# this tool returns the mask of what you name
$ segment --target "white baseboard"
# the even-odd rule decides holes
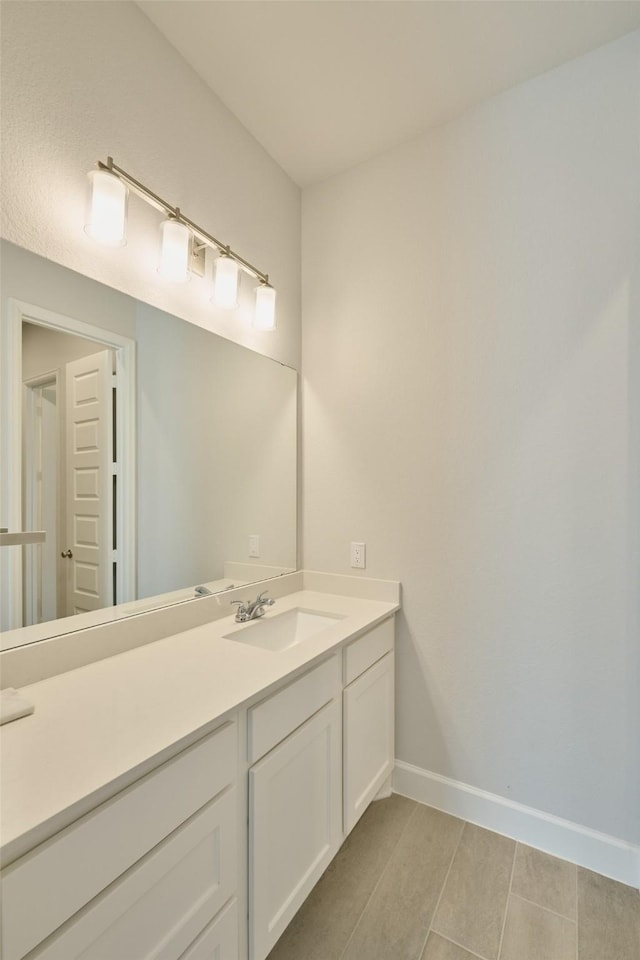
[[[445,777],[401,761],[396,761],[393,776],[393,790],[397,793],[559,857],[636,888],[640,886],[640,847],[555,816]]]

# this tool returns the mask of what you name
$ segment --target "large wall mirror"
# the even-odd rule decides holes
[[[0,524],[1,647],[5,649],[175,602],[181,602],[296,570],[297,373],[291,368],[2,241],[2,450]]]

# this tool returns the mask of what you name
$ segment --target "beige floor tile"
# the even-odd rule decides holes
[[[500,960],[576,960],[576,925],[574,921],[558,915],[515,895],[510,895]]]
[[[422,951],[434,910],[463,829],[462,821],[429,807],[418,805],[411,817],[345,952],[344,960],[418,960]]]
[[[372,804],[271,953],[268,960],[419,960],[495,960],[503,924],[504,934],[500,960],[576,960],[575,888],[578,900],[577,919],[578,960],[640,960],[640,895],[636,890],[527,847],[424,806],[394,794],[390,799]],[[505,915],[512,864],[513,882],[506,919]],[[578,879],[572,893],[572,875]],[[431,918],[441,893],[436,916]],[[433,924],[425,946],[430,920]]]
[[[387,863],[411,815],[417,807],[416,803],[397,794],[370,806],[306,901],[291,922],[269,955],[268,960],[338,960],[342,953],[383,870]]]
[[[430,932],[421,960],[477,960],[476,956],[470,953],[457,945],[435,933]]]
[[[578,955],[581,960],[640,960],[640,895],[637,890],[582,868],[578,868]]]
[[[576,915],[577,881],[575,865],[524,845],[518,843],[511,892],[575,921]]]
[[[503,926],[515,849],[515,841],[467,823],[452,865],[433,924],[434,931],[489,960],[496,960]]]

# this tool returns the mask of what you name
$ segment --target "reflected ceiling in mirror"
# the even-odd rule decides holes
[[[2,649],[196,597],[196,586],[212,592],[296,570],[297,373],[291,368],[2,241],[2,349],[10,362],[3,383],[1,528],[46,531],[43,545],[1,547]]]

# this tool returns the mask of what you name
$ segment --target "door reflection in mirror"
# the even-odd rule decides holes
[[[98,609],[118,602],[114,590],[115,511],[117,507],[117,471],[115,467],[113,401],[115,359],[112,349],[98,350],[94,341],[23,321],[22,332],[23,412],[23,529],[42,529],[48,533],[44,546],[25,548],[25,573],[23,595],[24,626]]]

